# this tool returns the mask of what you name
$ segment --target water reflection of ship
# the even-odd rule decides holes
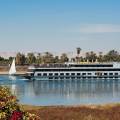
[[[66,81],[68,82],[64,81],[34,81],[31,83],[29,84],[33,84],[33,87],[30,87],[33,89],[34,93],[31,93],[36,95],[36,96],[52,94],[53,95],[58,95],[66,97],[71,97],[71,98],[75,97],[80,98],[98,98],[106,96],[104,95],[108,96],[109,95],[115,97],[115,95],[120,96],[118,93],[119,93],[120,89],[120,84],[117,84],[117,80],[115,83],[112,83],[112,81],[107,83],[105,82],[99,82],[91,83],[90,81],[90,83],[83,81],[85,82],[75,81]]]
[[[34,87],[33,82],[27,82],[27,84],[25,86],[25,96],[32,97],[36,96],[35,95],[34,91]],[[39,90],[39,92],[40,92],[40,91]]]
[[[119,95],[120,89],[120,85],[119,81],[112,80],[108,82],[104,81],[92,81],[86,80],[88,81],[82,80],[84,81],[75,80],[77,81],[72,80],[64,81],[56,81],[52,80],[54,81],[35,81],[27,82],[23,85],[21,84],[12,84],[11,86],[10,84],[12,93],[18,96],[27,97],[35,97],[33,96],[40,98],[44,98],[44,96],[49,98],[48,96],[64,99],[70,101],[68,100],[73,100],[74,102],[74,99],[81,101],[83,100],[84,102],[84,100],[88,101],[95,100],[101,101],[99,100],[105,99],[120,98],[120,93]]]

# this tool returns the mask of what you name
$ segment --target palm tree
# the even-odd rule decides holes
[[[41,64],[42,62],[42,57],[40,53],[38,53],[36,59],[36,64]]]
[[[90,56],[90,53],[88,52],[86,52],[85,55],[85,61],[89,62],[90,61],[90,57],[89,59]]]
[[[80,58],[80,56],[81,48],[79,47],[75,49],[77,50],[77,52],[76,61],[79,62]]]
[[[24,65],[26,60],[25,57],[25,55],[20,53],[21,52],[17,53],[16,58],[16,64],[20,65]]]
[[[60,62],[62,63],[70,61],[69,60],[69,59],[66,53],[62,53],[62,55],[60,57]]]
[[[96,61],[97,57],[96,52],[95,54],[92,50],[91,52],[86,52],[86,57],[85,58],[86,60],[91,62]]]
[[[81,50],[81,48],[80,47],[76,48],[77,50],[77,56],[79,57]]]
[[[43,62],[46,63],[54,63],[54,59],[53,54],[49,52],[45,52],[45,55],[43,57]]]
[[[28,64],[34,64],[36,60],[36,58],[34,54],[35,53],[28,53],[27,56]]]
[[[59,56],[55,56],[54,59],[54,63],[59,63],[60,59],[59,61]]]
[[[115,62],[119,61],[119,55],[118,51],[112,50],[110,50],[104,57],[105,61],[111,62]]]
[[[90,58],[92,62],[96,61],[97,57],[96,52],[95,54],[92,50],[90,53]]]
[[[99,62],[103,62],[103,52],[99,52],[98,60]]]

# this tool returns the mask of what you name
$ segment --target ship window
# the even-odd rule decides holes
[[[69,75],[69,73],[66,73],[66,75]]]
[[[91,78],[91,76],[88,76],[88,78]]]
[[[77,73],[77,75],[80,75],[80,73]]]
[[[49,73],[49,76],[52,76],[53,74],[54,73]]]
[[[107,75],[107,73],[104,73],[104,75]]]
[[[58,73],[55,73],[55,76],[58,76]]]
[[[64,73],[60,73],[60,75],[64,75]]]
[[[47,73],[43,73],[43,76],[47,76]]]
[[[113,73],[109,73],[109,75],[113,75]]]
[[[31,76],[34,76],[33,72],[32,74],[31,72]]]
[[[100,76],[103,74],[99,72],[97,73],[95,73],[95,75]]]
[[[86,73],[82,73],[82,75],[86,75]]]
[[[75,75],[75,73],[71,73],[71,75]]]
[[[93,73],[88,73],[88,75],[91,75]]]
[[[115,75],[118,75],[118,73],[115,73]]]
[[[41,76],[41,73],[38,73],[38,76]]]
[[[115,73],[115,75],[118,75],[118,73]]]

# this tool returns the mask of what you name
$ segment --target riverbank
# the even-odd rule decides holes
[[[16,72],[17,70],[16,74],[21,75],[26,73],[28,68],[28,66],[16,66]],[[7,75],[9,72],[10,66],[0,66],[0,75]]]
[[[37,115],[40,116],[41,120],[120,120],[120,104],[109,104],[105,105],[89,105],[73,106],[44,106],[46,107],[36,106],[22,105],[22,106],[24,110]]]

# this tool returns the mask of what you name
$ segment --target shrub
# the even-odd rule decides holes
[[[40,119],[39,117],[35,115],[24,111],[20,105],[19,106],[18,101],[16,97],[17,96],[12,95],[12,93],[11,93],[9,88],[0,86],[0,120],[40,120]]]

